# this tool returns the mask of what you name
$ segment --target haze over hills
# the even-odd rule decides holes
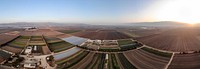
[[[37,27],[44,27],[57,26],[61,26],[59,27],[66,26],[88,26],[88,24],[80,23],[63,23],[49,22],[17,22],[13,23],[2,23],[1,22],[0,27],[13,27],[17,28],[24,27],[30,27],[28,26],[34,27],[32,26]]]
[[[145,22],[131,23],[130,23],[126,25],[133,26],[142,26],[155,27],[176,27],[187,26],[190,24],[178,22],[170,21],[160,21],[158,22]]]
[[[65,26],[98,26],[96,25],[100,26],[100,24],[95,24],[79,23],[64,23],[48,22],[16,22],[14,23],[2,23],[1,22],[0,27],[22,27],[33,26],[37,27],[46,26],[62,26],[60,27]],[[190,24],[178,22],[170,21],[159,21],[157,22],[145,22],[129,23],[113,24],[111,25],[116,26],[139,26],[154,27],[181,27],[190,25]],[[199,26],[200,24],[195,24],[195,26]],[[101,26],[105,26],[107,25],[103,25]]]

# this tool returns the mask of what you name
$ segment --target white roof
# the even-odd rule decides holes
[[[36,64],[24,64],[24,67],[27,68],[36,68]]]
[[[30,47],[28,47],[25,49],[25,53],[28,53],[26,54],[31,53],[32,49],[33,48],[29,46]]]

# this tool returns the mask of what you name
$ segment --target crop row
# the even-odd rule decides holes
[[[123,68],[128,69],[138,69],[136,67],[129,62],[129,60],[127,60],[127,58],[122,54],[124,53],[118,53],[117,56],[119,60],[123,67]]]
[[[65,68],[65,69],[70,67],[74,65],[80,61],[86,56],[90,53],[88,51],[84,51],[76,55],[74,55],[68,58],[65,58],[68,60],[64,62],[57,64],[59,65],[58,68]],[[62,61],[64,60],[59,60]]]

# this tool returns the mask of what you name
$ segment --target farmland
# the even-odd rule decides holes
[[[121,40],[118,40],[118,43],[120,47],[120,49],[124,51],[134,49],[138,47],[142,46],[142,44],[137,42],[138,41],[134,41],[131,39],[125,39]]]
[[[99,55],[96,53],[91,57],[93,58],[89,58],[93,60],[88,62],[91,64],[86,65],[85,69],[89,69],[93,68],[96,63],[98,60]]]
[[[20,36],[15,39],[9,42],[3,46],[1,48],[8,51],[18,54],[22,51],[27,44],[30,38],[30,36]]]
[[[3,50],[6,50],[14,53],[19,54],[23,49],[10,46],[5,46],[1,47]]]
[[[120,67],[118,63],[117,64],[117,59],[115,55],[116,54],[109,54],[108,58],[109,56],[108,61],[108,67],[111,69],[120,69]]]
[[[131,29],[127,28],[129,29],[121,30],[119,31],[122,32],[130,36],[135,37],[142,37],[151,35],[159,33],[163,31],[162,29],[158,29],[154,28],[146,29],[140,28],[142,29],[137,28]]]
[[[152,51],[141,49],[137,49],[139,50],[135,50],[124,52],[124,55],[128,58],[130,62],[138,68],[141,69],[148,69],[146,68],[155,69],[164,69],[167,64],[169,61],[171,57],[170,58],[171,54],[170,56],[165,56],[161,55],[158,53],[153,53]],[[164,52],[163,53],[164,55]]]
[[[128,68],[133,69],[138,69],[133,65],[131,64],[129,60],[127,60],[127,58],[121,53],[117,53],[119,54],[116,54],[118,58],[117,58],[122,65],[123,68],[126,69],[130,69]]]
[[[37,29],[39,30],[31,31],[20,31],[20,35],[29,36],[38,36],[42,35],[47,36],[53,36],[62,35],[63,33],[56,31],[48,29]]]
[[[82,30],[58,30],[58,31],[66,34],[70,34],[80,32]]]
[[[76,47],[72,47],[74,48],[71,48],[67,50],[61,52],[55,53],[54,57],[56,61],[59,60],[69,57],[72,55],[76,54],[76,53],[81,51],[81,49]]]
[[[69,43],[64,41],[60,41],[62,42],[51,43],[50,42],[49,47],[52,52],[58,52],[66,50],[73,47],[72,44]]]
[[[1,37],[0,41],[0,45],[2,45],[13,40],[14,39],[18,37],[18,35],[10,35],[4,34],[0,34],[0,39]]]
[[[89,52],[87,51],[80,51],[75,54],[73,54],[73,55],[66,58],[61,59],[61,60],[55,62],[59,65],[59,68],[68,68],[72,66],[77,63],[78,63],[78,61],[82,60],[84,56],[85,57]]]
[[[79,62],[73,66],[69,68],[76,69],[82,68],[85,69],[87,65],[91,64],[89,63],[93,61],[93,58],[95,54],[94,52],[91,52]]]
[[[46,45],[45,41],[44,41],[42,36],[31,36],[30,40],[28,44],[31,45],[38,45],[39,46]]]
[[[115,30],[98,30],[94,31],[84,31],[72,34],[73,35],[86,38],[93,39],[108,40],[124,39],[130,38],[131,38],[131,37],[122,33]]]
[[[140,48],[143,50],[153,54],[165,57],[171,57],[172,53],[164,52],[163,52],[156,50],[145,47],[142,47],[144,48]]]
[[[200,69],[200,0],[0,0],[0,69]]]
[[[90,63],[92,64],[88,66],[87,69],[92,69],[90,68],[95,69],[103,69],[104,67],[105,62],[105,58],[106,54],[102,53],[97,53],[99,54],[95,54],[96,56],[92,58],[95,59],[95,60]]]
[[[139,42],[140,41],[145,44],[152,47],[164,50],[174,51],[177,52],[192,51],[198,51],[200,48],[200,44],[199,42],[200,40],[198,39],[199,33],[197,28],[183,28],[179,29],[175,29],[166,31],[159,34],[148,36],[136,38]]]
[[[51,52],[48,47],[46,40],[45,41],[44,36],[30,36],[30,39],[28,43],[27,42],[27,47],[29,47],[36,48],[36,50],[32,53],[37,53],[46,54],[50,54]]]
[[[48,46],[51,51],[56,53],[57,52],[63,51],[73,47],[73,45],[60,39],[51,37],[52,38],[45,38],[48,44]]]
[[[45,37],[46,42],[49,43],[59,42],[62,41],[61,39],[53,37]]]
[[[52,59],[56,61],[51,64],[57,66],[56,69],[166,69],[164,68],[171,69],[198,69],[200,64],[199,63],[199,54],[200,44],[198,43],[199,39],[199,34],[198,29],[194,28],[177,28],[175,29],[170,29],[163,31],[149,30],[148,32],[141,30],[143,32],[139,33],[137,30],[136,34],[141,36],[134,37],[134,36],[130,37],[127,33],[128,29],[123,32],[123,30],[118,31],[116,30],[108,30],[96,29],[76,31],[72,30],[72,31],[68,30],[60,31],[56,33],[51,30],[43,30],[45,29],[35,31],[31,33],[30,31],[20,32],[24,35],[15,35],[1,34],[7,36],[3,36],[5,37],[0,39],[9,38],[11,39],[7,40],[1,45],[0,50],[6,50],[1,52],[0,53],[6,55],[4,56],[0,55],[0,63],[5,61],[5,65],[14,60],[10,60],[10,57],[15,54],[15,56],[20,55],[25,55],[25,51],[29,46],[33,49],[29,55],[36,55],[36,56],[52,54],[53,58]],[[131,32],[129,28],[129,34],[133,33],[135,32]],[[47,34],[43,31],[48,31]],[[52,33],[55,35],[48,35]],[[184,33],[188,31],[190,33]]]
[[[10,46],[17,47],[18,48],[22,48],[23,49],[27,44],[27,43],[31,37],[29,36],[19,36],[18,38],[7,44]]]
[[[199,57],[200,59],[200,54],[198,53],[195,53],[191,54],[175,54],[174,58],[173,58],[172,62],[169,66],[168,69],[199,69],[200,67],[200,62]]]
[[[0,34],[3,33],[8,32],[13,30],[10,29],[0,29]]]

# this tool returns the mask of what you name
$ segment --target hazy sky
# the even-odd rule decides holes
[[[90,23],[118,23],[135,22],[156,21],[160,21],[173,20],[172,17],[174,16],[169,16],[166,13],[169,12],[174,15],[174,11],[170,12],[171,9],[161,9],[164,8],[173,8],[171,7],[167,7],[170,5],[174,6],[178,3],[183,0],[131,0],[0,0],[0,21],[1,23],[6,22],[65,22]],[[181,6],[177,8],[181,8],[184,6]],[[186,12],[182,14],[186,14],[188,12]],[[169,17],[167,18],[164,16],[168,16]],[[176,4],[171,4],[171,3],[175,3]],[[162,15],[162,14],[166,14],[167,15]],[[185,10],[180,10],[183,11]],[[176,20],[179,21],[181,20]]]

